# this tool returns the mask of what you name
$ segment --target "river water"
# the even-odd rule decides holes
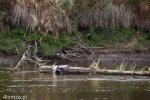
[[[21,71],[13,73],[0,71],[0,100],[19,100],[23,99],[26,100],[150,100],[150,78],[148,77],[127,76],[113,76],[95,75],[97,76],[91,75],[57,75],[59,76],[43,73],[39,73],[35,71]]]

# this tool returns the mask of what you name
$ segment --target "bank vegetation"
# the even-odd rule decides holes
[[[91,0],[93,1],[87,0],[27,0],[1,0],[0,3],[0,50],[8,54],[13,54],[22,55],[27,49],[29,45],[34,45],[35,41],[38,46],[38,52],[40,55],[49,56],[58,54],[59,55],[64,54],[69,55],[68,52],[76,51],[80,51],[80,49],[85,48],[90,47],[88,48],[95,47],[105,48],[112,49],[127,49],[150,50],[150,34],[149,36],[150,28],[150,4],[149,0]],[[75,50],[76,47],[80,48]],[[70,50],[71,47],[73,50]]]

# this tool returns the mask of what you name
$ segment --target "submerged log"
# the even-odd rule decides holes
[[[144,76],[150,76],[150,72],[148,71],[125,71],[113,70],[99,69],[84,68],[80,67],[64,67],[58,66],[57,69],[58,67],[58,71],[56,70],[55,74],[77,74],[75,75],[84,74],[100,74],[115,75],[129,75]],[[40,66],[39,68],[39,72],[44,73],[51,73],[55,72],[53,70],[53,66]]]

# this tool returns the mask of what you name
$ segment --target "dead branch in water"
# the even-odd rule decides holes
[[[58,54],[57,52],[56,56],[64,59],[65,59],[69,61],[78,61],[81,55],[92,55],[93,58],[95,55],[95,53],[83,44],[77,40],[74,40],[77,42],[73,42],[76,44],[72,47],[61,50]]]
[[[38,48],[37,47],[37,43],[35,42],[34,46],[29,45],[27,50],[25,52],[20,60],[17,64],[12,70],[11,68],[12,71],[16,70],[26,61],[33,63],[39,66],[45,65],[46,61],[41,59],[37,56]]]
[[[20,67],[18,66],[21,66],[23,62],[24,62],[26,58],[25,53],[24,53],[22,57],[18,63],[17,64],[12,70],[16,70]]]
[[[60,52],[55,55],[63,59],[65,59],[69,61],[77,61],[80,56],[80,55],[84,53],[84,55],[91,54],[89,55],[94,55],[94,52],[93,52],[87,48],[87,47],[82,44],[78,42],[76,47],[74,48],[69,49],[60,51]],[[47,60],[43,60],[37,56],[38,48],[37,44],[35,41],[34,45],[29,45],[27,50],[26,51],[23,55],[19,62],[18,63],[12,70],[12,71],[16,70],[26,61],[31,62],[29,63],[33,63],[39,66],[45,65],[47,62]]]

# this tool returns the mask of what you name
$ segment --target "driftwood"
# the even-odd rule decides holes
[[[22,64],[26,61],[36,64],[38,66],[45,65],[47,62],[47,60],[41,60],[37,55],[38,49],[36,41],[35,42],[35,43],[31,45],[29,45],[26,51],[23,55],[22,57],[15,67],[10,70],[13,71],[19,69],[20,66],[22,66]],[[69,61],[77,61],[79,57],[78,55],[85,53],[89,55],[89,54],[94,55],[94,52],[93,52],[89,49],[79,42],[77,42],[76,46],[78,47],[73,48],[69,48],[65,50],[61,50],[60,52],[56,54],[57,57],[68,60]]]
[[[36,64],[38,66],[45,65],[47,63],[46,60],[42,60],[38,57],[37,57],[36,53],[38,52],[37,43],[35,42],[34,46],[29,45],[27,50],[25,52],[20,60],[15,67],[11,69],[11,71],[15,71],[15,70],[19,69],[20,65],[21,67],[22,65],[25,61],[29,61],[28,62]]]
[[[20,67],[18,66],[21,66],[23,62],[24,62],[26,58],[25,53],[24,53],[22,57],[15,67],[12,69],[12,71],[16,70]]]
[[[84,68],[80,67],[62,67],[61,69],[61,64],[59,67],[58,65],[58,69],[60,69],[60,72],[56,73],[57,74],[77,74],[75,75],[84,74],[100,74],[115,75],[130,75],[145,76],[150,76],[150,72],[148,71],[125,71],[113,70],[99,69]],[[53,73],[53,66],[40,66],[39,69],[40,72],[43,73]]]
[[[64,49],[58,53],[57,52],[56,56],[61,58],[64,59],[68,60],[69,61],[78,61],[79,59],[77,58],[80,58],[80,55],[90,55],[94,57],[95,55],[95,53],[83,44],[76,40],[78,42],[74,42],[74,46],[76,47],[72,47]]]
[[[98,66],[100,62],[100,58],[98,61],[99,62],[93,62],[89,68],[75,67],[73,67],[65,65],[60,65],[56,66],[56,65],[49,66],[45,66],[45,64],[48,62],[42,60],[36,55],[38,51],[37,45],[36,41],[35,44],[32,46],[28,46],[28,48],[24,54],[23,55],[21,59],[18,63],[12,70],[13,72],[13,70],[17,70],[25,61],[28,61],[37,65],[38,65],[38,69],[40,69],[37,71],[44,73],[44,72],[48,73],[59,74],[78,74],[76,75],[83,74],[99,74],[116,75],[131,75],[146,76],[150,76],[150,71],[135,71],[131,70],[133,71],[116,70],[110,70],[102,69],[98,69]],[[65,51],[63,52],[61,50],[60,54],[62,57],[62,58],[70,60],[71,54],[71,53],[75,53],[71,51]],[[86,51],[91,54],[94,55],[94,53],[88,49],[83,45],[79,43],[79,53],[82,49],[83,51],[81,52],[85,52]],[[65,52],[65,55],[64,53]]]

